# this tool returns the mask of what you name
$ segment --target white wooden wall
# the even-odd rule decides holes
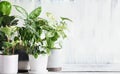
[[[52,0],[54,2],[50,2],[50,0],[46,2],[44,2],[43,7],[46,9],[44,10],[50,11],[57,15],[64,16],[71,18],[73,21],[73,23],[69,25],[68,39],[65,41],[63,50],[64,54],[65,64],[65,68],[67,68],[72,67],[71,71],[72,70],[77,69],[75,70],[96,71],[119,71],[120,65],[120,42],[120,0],[76,0],[72,1],[64,0],[56,0],[58,1]],[[84,68],[80,68],[81,64]],[[96,68],[91,68],[91,66],[93,66]],[[76,67],[76,68],[73,69],[73,67]],[[84,66],[85,64],[85,68]]]
[[[70,18],[74,21],[71,23],[70,23],[68,27],[69,27],[68,37],[65,41],[63,49],[63,53],[64,52],[62,56],[64,57],[64,64],[67,65],[71,65],[75,66],[76,64],[83,65],[92,65],[92,64],[96,66],[99,65],[106,65],[112,64],[112,66],[118,66],[120,63],[120,21],[120,0],[69,0],[41,0],[42,3],[41,3],[44,12],[49,11],[53,13],[58,16],[65,16]],[[36,4],[35,0],[16,0],[18,4],[23,5],[30,11],[32,9],[33,9]],[[110,67],[105,69],[103,70],[107,70],[110,68],[110,70],[118,70],[118,67],[114,68],[115,67],[111,68]],[[94,70],[98,70],[97,68]],[[38,5],[40,4],[38,3],[37,3]],[[11,0],[13,1],[15,0]]]

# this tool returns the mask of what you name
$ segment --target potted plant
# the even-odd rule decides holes
[[[19,27],[19,34],[18,32],[19,36],[20,44],[25,48],[27,53],[29,54],[30,70],[29,72],[33,73],[46,72],[47,70],[46,71],[48,56],[47,54],[49,54],[50,50],[46,45],[46,36],[45,38],[46,33],[52,28],[48,25],[48,21],[46,19],[42,18],[39,17],[39,16],[41,12],[41,7],[38,7],[35,9],[30,13],[29,13],[23,8],[19,6],[15,5],[14,5],[17,11],[23,15],[19,17],[24,21],[24,23],[22,27]]]
[[[11,11],[12,7],[11,3],[10,3],[7,1],[1,1],[0,4],[0,52],[1,50],[0,59],[0,74],[16,74],[18,71],[18,56],[19,55],[15,54],[14,55],[15,47],[18,42],[15,38],[16,38],[17,34],[16,35],[17,29],[17,25],[16,27],[18,20],[15,19],[15,16],[10,16]]]
[[[30,72],[35,73],[41,72],[45,72],[46,70],[47,62],[47,58],[48,58],[47,54],[49,54],[55,51],[52,49],[59,49],[62,47],[56,47],[56,45],[57,45],[61,46],[60,41],[61,38],[66,38],[66,35],[64,31],[66,28],[66,24],[67,26],[66,20],[72,21],[70,19],[62,17],[61,16],[60,21],[55,20],[51,13],[47,13],[47,17],[46,19],[39,17],[39,16],[41,12],[41,7],[39,7],[34,10],[30,13],[29,13],[23,8],[19,6],[15,5],[14,5],[17,11],[22,14],[22,16],[18,16],[24,21],[23,27],[19,27],[19,37],[20,37],[19,39],[21,43],[20,43],[26,50],[26,51],[29,55],[30,68],[31,68]],[[56,63],[56,61],[51,61],[54,59],[49,60],[48,67],[48,71],[50,67],[51,68],[53,67],[51,66],[50,66],[50,62],[52,62]],[[49,59],[51,57],[53,58],[52,53],[50,57],[49,55]],[[58,60],[57,58],[56,60]]]
[[[49,31],[49,35],[47,35],[47,41],[48,47],[52,49],[51,52],[50,56],[48,58],[48,62],[47,67],[48,71],[61,71],[62,67],[62,59],[60,58],[62,54],[61,50],[60,49],[62,48],[62,44],[63,40],[67,37],[67,33],[66,35],[65,30],[67,30],[67,23],[68,25],[67,21],[71,21],[71,20],[67,18],[61,17],[57,20],[54,16],[53,14],[49,13],[47,13],[47,17],[50,18],[48,20],[50,25],[51,24],[54,29]]]

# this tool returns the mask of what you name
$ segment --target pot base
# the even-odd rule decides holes
[[[27,71],[31,74],[37,74],[44,73],[48,73],[47,69],[46,71]]]
[[[18,73],[24,73],[28,72],[28,70],[18,70]]]
[[[17,73],[0,73],[1,74],[19,74]]]
[[[63,69],[60,67],[56,68],[47,68],[48,71],[57,72],[61,71]]]

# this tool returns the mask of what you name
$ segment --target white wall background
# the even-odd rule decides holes
[[[46,0],[47,1],[43,3],[43,8],[44,6],[45,10],[50,11],[57,15],[65,16],[71,18],[73,21],[73,23],[69,25],[68,39],[66,41],[63,49],[65,52],[65,63],[68,64],[115,64],[120,63],[120,23],[120,0],[74,0],[68,1],[70,0],[51,0],[53,2],[50,2],[50,0]]]
[[[59,16],[64,16],[68,17],[74,21],[68,26],[69,28],[68,37],[65,41],[63,51],[64,51],[65,63],[66,64],[119,64],[120,62],[120,21],[120,0],[41,0],[41,2],[43,9],[44,12],[49,11]],[[23,0],[23,3],[22,0],[14,0],[22,3],[19,5],[26,5],[24,6],[28,8],[28,10],[31,10],[34,5],[31,1],[35,2],[35,0]],[[39,6],[39,4],[37,1],[35,5],[38,4]],[[28,2],[29,1],[31,2]]]

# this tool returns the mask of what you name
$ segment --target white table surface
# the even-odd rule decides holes
[[[32,74],[120,74],[120,72],[49,72],[47,73],[29,73]],[[30,74],[28,73],[17,73],[20,74]]]

